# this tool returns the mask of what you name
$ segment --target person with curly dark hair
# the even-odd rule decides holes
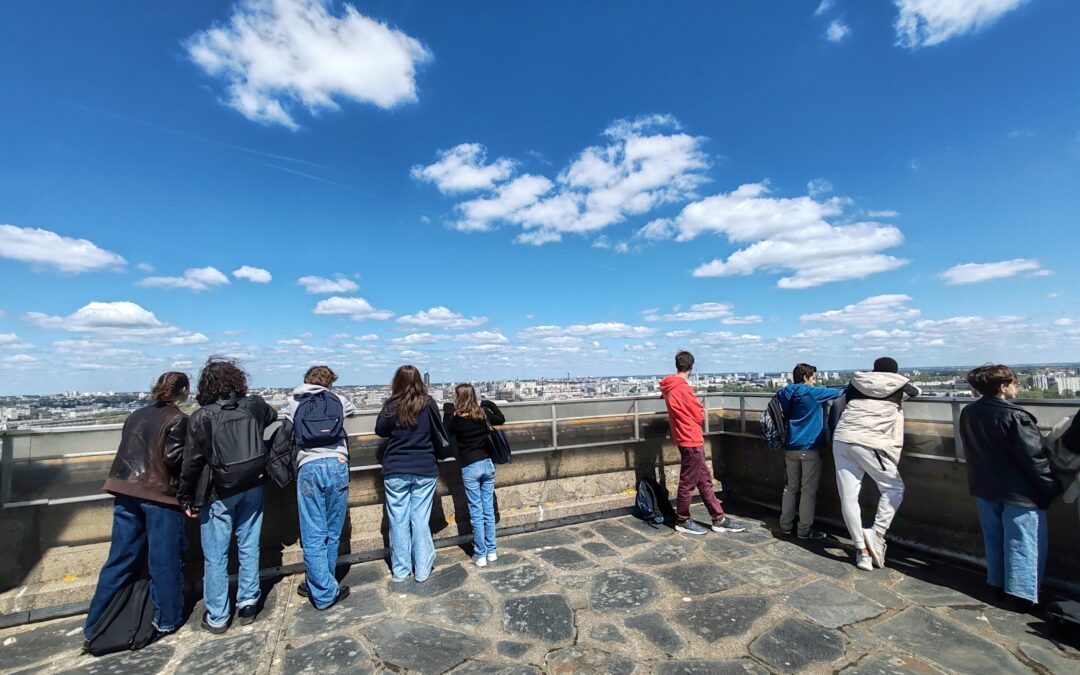
[[[235,531],[239,560],[237,606],[241,625],[255,621],[260,594],[259,575],[260,541],[263,513],[263,485],[266,475],[266,448],[263,438],[266,427],[277,420],[277,413],[261,397],[248,394],[247,376],[234,360],[211,356],[199,374],[197,401],[201,407],[191,415],[186,438],[178,499],[187,515],[200,520],[200,533],[204,559],[204,601],[207,608],[200,625],[209,632],[219,635],[227,630],[231,617],[227,566],[229,545]]]
[[[184,545],[183,515],[178,504],[177,494],[178,478],[188,419],[178,406],[189,398],[189,379],[183,372],[166,372],[158,378],[151,392],[152,403],[134,412],[125,420],[118,449],[103,489],[114,496],[113,526],[109,556],[101,571],[84,627],[84,636],[88,640],[115,594],[135,577],[144,560],[148,563],[152,598],[155,608],[153,625],[157,633],[154,638],[176,631],[182,624],[184,603],[181,553]]]

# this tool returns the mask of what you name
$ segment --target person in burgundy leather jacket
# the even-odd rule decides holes
[[[111,546],[108,558],[101,571],[84,629],[84,637],[88,638],[115,594],[148,564],[151,584],[151,597],[155,607],[154,628],[161,634],[171,633],[181,627],[183,605],[182,552],[184,541],[183,515],[176,496],[187,427],[187,416],[179,407],[189,396],[189,380],[185,373],[168,371],[159,377],[151,393],[152,403],[132,413],[125,421],[118,449],[103,489],[115,497]]]

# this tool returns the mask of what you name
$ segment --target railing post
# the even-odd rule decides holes
[[[640,417],[639,402],[636,398],[633,402],[634,430],[634,442],[641,442],[640,421]]]
[[[551,403],[551,422],[552,444],[553,449],[558,450],[557,429],[557,407],[556,403]]]
[[[704,411],[704,432],[707,436],[711,433],[710,426],[708,399],[707,394],[702,396],[702,404]]]
[[[746,433],[746,401],[744,396],[740,395],[739,397],[740,411],[740,433]]]
[[[2,457],[0,457],[0,508],[10,502],[13,478],[14,459],[13,454],[14,438],[7,433],[0,435],[0,444],[2,444]]]
[[[953,428],[955,455],[957,460],[965,460],[965,454],[961,437],[959,424],[960,418],[960,403],[952,400],[951,404],[952,424]]]

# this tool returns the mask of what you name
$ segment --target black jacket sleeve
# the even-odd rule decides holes
[[[207,462],[206,446],[208,439],[202,434],[205,415],[200,415],[198,411],[188,420],[179,485],[177,496],[178,501],[183,508],[194,504],[202,474]]]
[[[179,415],[169,426],[165,434],[164,453],[166,466],[172,476],[178,476],[182,465],[187,433],[188,419],[187,415]]]
[[[504,415],[494,402],[487,400],[483,400],[480,404],[487,415],[488,420],[491,425],[496,426],[504,424],[506,420]]]
[[[917,387],[909,382],[910,383],[906,383],[903,389],[903,394],[909,397],[916,397],[921,394],[921,390]]]
[[[1080,454],[1080,410],[1074,416],[1070,426],[1063,436],[1062,441],[1065,448],[1076,454]]]
[[[396,417],[385,405],[376,418],[375,429],[376,435],[383,438],[389,438],[391,434],[396,426]]]
[[[1034,419],[1026,415],[1014,415],[1009,430],[1009,445],[1015,461],[1021,467],[1029,481],[1043,498],[1040,508],[1046,508],[1049,504],[1060,492],[1058,484],[1052,476],[1050,465],[1045,453],[1042,436],[1037,427]]]

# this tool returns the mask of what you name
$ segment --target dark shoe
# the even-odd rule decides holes
[[[318,611],[323,611],[328,610],[342,601],[350,595],[350,587],[346,585],[341,585],[337,595],[333,601],[326,607]]]
[[[811,530],[805,534],[800,533],[796,537],[801,540],[806,540],[817,541],[826,539],[827,535],[823,532],[815,530]]]
[[[779,531],[782,535],[789,536],[795,533],[795,532],[794,528],[788,529],[786,529],[780,528]]]
[[[301,597],[308,598],[310,594],[306,582],[301,582],[297,587],[297,594]]]
[[[81,651],[81,655],[85,655],[90,653],[90,639],[84,639]]]
[[[242,607],[238,610],[238,614],[241,625],[248,625],[254,622],[257,616],[258,612],[257,604],[253,604]]]
[[[215,635],[220,635],[225,633],[229,627],[228,623],[222,626],[218,627],[211,626],[208,621],[208,613],[204,613],[200,625],[205,630]]]

